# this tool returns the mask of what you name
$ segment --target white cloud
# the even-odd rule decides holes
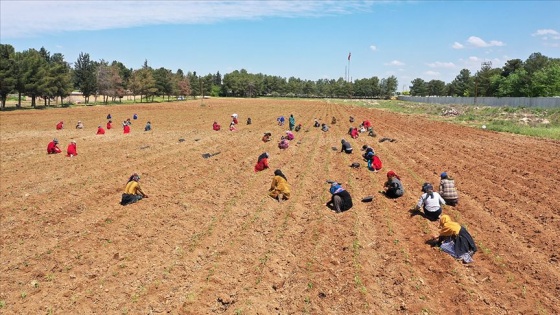
[[[349,14],[357,10],[364,11],[374,6],[375,2],[365,1],[96,1],[31,0],[27,1],[0,1],[0,27],[3,39],[23,37],[56,32],[126,28],[147,25],[180,24],[193,24],[221,22],[225,20],[238,20],[257,19],[267,17],[287,17],[322,16],[336,14]]]
[[[403,66],[406,64],[402,62],[397,60],[394,60],[388,63],[385,63],[385,65],[392,66]]]
[[[370,48],[372,51],[377,51],[377,47],[373,45],[371,45]]]
[[[455,43],[452,46],[452,48],[457,49],[463,49],[464,47],[465,46],[457,42],[453,42]]]
[[[440,75],[440,73],[435,71],[427,71],[426,70],[425,75],[429,76],[436,77]]]
[[[492,40],[488,42],[476,36],[471,36],[465,41],[465,45],[462,44],[458,42],[454,42],[454,43],[451,48],[458,49],[462,49],[468,46],[469,47],[479,48],[494,47],[498,47],[505,46],[505,43],[496,40]]]
[[[454,63],[450,62],[442,62],[436,61],[438,62],[429,63],[425,64],[432,68],[438,68],[455,69],[456,67],[456,65]]]
[[[532,36],[536,36],[555,35],[560,35],[560,33],[555,30],[551,29],[540,29],[533,33]]]
[[[539,37],[543,42],[544,46],[553,47],[559,47],[560,45],[560,34],[558,31],[551,29],[540,29],[531,35],[537,37]]]
[[[480,38],[475,36],[470,36],[467,41],[469,44],[475,47],[485,47],[500,46],[504,46],[504,43],[500,41],[493,40],[489,42],[487,42]]]

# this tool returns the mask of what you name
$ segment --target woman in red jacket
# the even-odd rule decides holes
[[[269,155],[266,151],[265,153],[261,154],[258,158],[257,164],[255,165],[254,170],[256,172],[258,172],[269,168],[268,161]]]
[[[126,121],[124,122],[123,123],[123,133],[126,134],[130,133],[130,126]]]
[[[47,150],[48,155],[49,154],[55,154],[63,152],[61,150],[58,146],[58,141],[55,137],[48,145]]]
[[[106,129],[108,130],[112,128],[112,122],[113,121],[109,120],[106,125]]]
[[[67,155],[68,157],[72,157],[78,155],[77,150],[76,141],[74,140],[68,145],[67,150]]]
[[[100,135],[104,135],[105,133],[105,131],[101,126],[100,124],[98,127],[97,133],[95,134]]]

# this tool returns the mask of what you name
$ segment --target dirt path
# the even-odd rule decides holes
[[[1,223],[0,308],[2,314],[75,313],[137,314],[142,313],[203,314],[509,314],[513,313],[560,314],[560,270],[558,260],[560,221],[560,161],[560,142],[501,134],[371,109],[339,105],[323,101],[211,99],[197,102],[1,112]],[[442,170],[454,175],[460,192],[460,206],[443,210],[468,228],[480,248],[473,264],[466,266],[424,243],[438,226],[407,211],[416,203],[422,182],[438,183]],[[330,198],[326,179],[341,181],[354,198],[354,209],[336,215],[324,205]],[[141,185],[151,197],[124,208],[118,204],[126,179],[133,172],[141,173]],[[293,186],[293,197],[281,204],[266,195],[275,168],[281,168]],[[277,149],[277,140],[289,128],[275,125],[277,116],[292,114],[303,127],[287,150]],[[407,193],[395,202],[378,195],[390,168],[401,176]],[[354,141],[347,134],[349,116],[372,121],[379,137],[361,136]],[[366,171],[358,150],[365,144],[373,145],[385,165],[379,174]],[[45,154],[45,146],[55,136],[64,150],[71,139],[77,140],[79,156],[72,158]],[[256,174],[252,171],[258,155],[269,151],[271,169]],[[103,136],[95,136],[96,125],[103,124],[110,111],[115,127]],[[120,121],[139,113],[129,135],[121,134]],[[315,118],[330,125],[333,115],[339,120],[327,133],[311,126]],[[352,155],[335,152],[343,138],[351,142],[355,151]],[[232,112],[240,115],[239,131],[227,130]],[[271,131],[275,140],[265,144],[259,140],[264,132]],[[215,119],[224,127],[217,133],[210,126]],[[87,128],[77,131],[72,125],[80,119]],[[54,125],[64,119],[66,129],[56,132]],[[152,121],[153,131],[143,132],[145,121]],[[372,203],[360,203],[361,197],[375,195]],[[384,137],[396,138],[398,142],[377,142]],[[361,162],[361,169],[350,169],[351,162]],[[205,160],[201,154],[220,152]],[[252,117],[253,125],[245,125],[246,117]]]

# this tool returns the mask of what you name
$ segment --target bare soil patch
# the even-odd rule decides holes
[[[486,131],[377,110],[318,101],[280,100],[211,99],[189,102],[0,112],[1,151],[0,296],[2,314],[126,314],[172,313],[177,314],[556,314],[560,313],[560,274],[558,249],[560,245],[560,142]],[[465,265],[424,243],[437,229],[437,225],[407,211],[416,203],[422,182],[440,183],[438,174],[444,170],[455,177],[460,193],[460,206],[443,210],[468,228],[480,248],[472,265]],[[354,198],[355,208],[338,215],[324,206],[330,197],[325,179],[342,181]],[[277,141],[262,143],[261,134],[270,131],[276,141],[289,127],[276,126],[276,117],[293,115],[304,126],[286,151],[278,150]],[[281,168],[292,185],[292,199],[280,204],[266,195],[275,168]],[[126,208],[118,204],[129,174],[141,173],[141,185],[150,197]],[[393,202],[378,195],[389,168],[401,176],[406,190],[405,196]],[[362,136],[355,140],[346,135],[349,116],[373,122],[378,138]],[[362,144],[373,145],[385,165],[381,173],[368,172],[359,156]],[[46,155],[46,144],[56,136],[64,150],[71,139],[76,140],[79,156]],[[254,174],[253,167],[260,152],[270,152],[270,170]],[[100,136],[95,136],[97,125],[106,123],[106,115],[111,112],[115,128]],[[354,145],[352,156],[333,151],[343,137]],[[311,126],[315,117],[330,125],[333,115],[339,120],[327,133]],[[138,114],[129,135],[123,135],[119,122]],[[235,133],[227,130],[231,113],[239,114],[240,125]],[[374,194],[374,202],[360,203],[360,198]],[[214,119],[224,127],[218,132],[211,130]],[[54,126],[62,119],[67,127],[59,132]],[[152,121],[152,132],[142,131],[147,120]],[[73,128],[78,119],[85,123],[83,131]],[[398,142],[377,142],[382,137],[396,138]],[[353,161],[362,163],[361,169],[349,168]],[[203,153],[220,153],[204,160]],[[252,125],[245,125],[246,117],[252,117]]]

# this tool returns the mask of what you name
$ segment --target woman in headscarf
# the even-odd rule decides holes
[[[420,197],[417,204],[413,210],[418,211],[422,208],[427,219],[431,221],[437,221],[442,212],[441,206],[446,204],[442,197],[438,193],[433,191],[433,186],[429,183],[425,183],[422,187],[423,194]]]
[[[112,128],[112,122],[113,121],[109,120],[106,125],[106,129],[108,130]]]
[[[61,121],[56,125],[56,129],[59,130],[63,129],[63,121]]]
[[[58,146],[58,140],[55,138],[50,142],[47,147],[47,153],[50,154],[57,154],[62,152],[60,148]]]
[[[101,125],[98,125],[97,133],[95,134],[99,135],[103,135],[105,134],[105,130],[103,129]]]
[[[130,176],[125,188],[125,192],[122,194],[121,205],[126,205],[134,203],[144,198],[149,198],[142,190],[139,184],[140,176],[135,173]]]
[[[344,139],[342,139],[341,142],[341,151],[339,152],[345,152],[347,154],[351,154],[353,152],[353,148],[352,148],[351,144]]]
[[[472,237],[465,227],[454,221],[447,215],[442,215],[440,218],[440,230],[439,235],[434,235],[433,239],[437,241],[443,251],[449,254],[456,259],[460,259],[465,263],[469,263],[473,261],[472,257],[477,250],[475,243]]]
[[[383,192],[387,197],[392,198],[397,198],[403,196],[404,192],[404,189],[402,184],[400,178],[394,171],[391,170],[387,172],[387,180],[384,185],[384,190]]]
[[[262,138],[262,141],[265,142],[271,141],[271,135],[272,137],[271,133],[267,132],[266,134],[265,132]]]
[[[439,189],[439,193],[445,201],[447,205],[454,206],[458,205],[458,200],[459,198],[457,190],[455,186],[455,182],[453,178],[446,173],[448,172],[444,172],[440,174],[441,179]]]
[[[130,133],[130,124],[128,123],[126,122],[128,121],[124,121],[123,124],[123,133],[126,134]]]
[[[213,123],[213,130],[215,131],[219,131],[221,127],[215,120]]]
[[[291,188],[290,184],[288,182],[286,177],[280,169],[274,170],[274,177],[271,186],[269,190],[269,195],[273,198],[278,200],[278,202],[282,202],[283,200],[287,200],[290,198]]]
[[[295,138],[293,133],[291,132],[293,131],[286,131],[286,136],[287,140],[294,140],[294,138]]]
[[[258,158],[258,160],[254,168],[254,171],[257,172],[264,170],[269,168],[268,161],[269,155],[267,152],[263,152]]]
[[[287,149],[289,146],[289,142],[287,138],[283,136],[282,135],[281,139],[278,144],[279,149]]]
[[[294,119],[293,114],[291,114],[289,118],[289,127],[290,131],[293,131],[295,126],[295,117]]]
[[[332,206],[337,213],[343,212],[352,208],[353,204],[351,196],[338,182],[332,182],[329,191],[332,195],[330,201],[325,205]]]
[[[77,146],[76,141],[72,140],[70,144],[68,145],[67,150],[67,156],[70,157],[76,156],[78,155],[77,150]]]

